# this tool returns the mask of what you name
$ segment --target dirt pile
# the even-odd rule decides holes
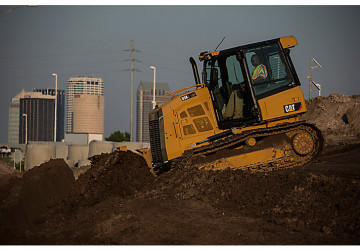
[[[30,243],[41,244],[81,244],[94,242],[97,229],[95,225],[114,216],[114,208],[120,203],[124,201],[147,192],[153,188],[155,183],[155,179],[148,169],[145,160],[138,155],[130,151],[124,152],[120,151],[107,154],[96,155],[91,158],[91,166],[85,173],[81,174],[74,184],[71,190],[61,203],[49,210],[38,223],[38,229],[31,233]],[[71,228],[71,233],[67,231]]]
[[[36,218],[50,206],[54,205],[68,193],[74,181],[73,173],[63,159],[55,159],[29,170],[20,177],[16,176],[8,180],[7,184],[1,187],[0,198],[1,202],[0,209],[0,243],[6,243],[13,242],[20,243],[24,232],[31,229]]]
[[[302,118],[316,125],[323,132],[327,145],[335,144],[353,143],[360,141],[360,95],[349,96],[338,94],[332,94],[326,97],[317,97],[308,103],[307,104],[308,112],[302,116]]]
[[[158,190],[167,190],[161,194],[167,198],[180,199],[198,199],[207,202],[220,209],[235,213],[240,213],[252,217],[261,218],[270,222],[287,224],[290,229],[299,230],[304,229],[340,235],[350,234],[360,236],[360,184],[359,175],[352,178],[348,176],[328,176],[311,172],[304,172],[302,168],[289,169],[267,173],[251,173],[238,170],[212,171],[199,170],[195,168],[189,167],[185,169],[179,168],[159,177]],[[353,158],[354,164],[360,165],[359,158]],[[360,171],[354,167],[354,174]]]
[[[98,203],[112,196],[125,197],[135,195],[136,193],[151,189],[154,183],[154,179],[147,167],[145,160],[136,154],[129,151],[127,152],[115,152],[111,154],[104,154],[93,156],[91,159],[91,168],[81,175],[75,183],[69,195],[65,201],[70,204],[78,206],[86,206]]]
[[[91,168],[77,180],[68,196],[61,202],[48,211],[37,224],[37,228],[29,233],[26,240],[30,244],[349,244],[360,243],[360,178],[359,159],[360,147],[351,152],[340,155],[323,157],[322,162],[298,168],[281,170],[268,173],[250,173],[238,170],[208,171],[187,167],[179,167],[154,178],[148,170],[144,160],[139,156],[131,152],[116,152],[93,157]]]
[[[324,153],[317,162],[305,166],[266,173],[251,173],[239,170],[207,171],[187,166],[180,166],[155,178],[149,171],[143,158],[130,151],[92,156],[90,168],[79,176],[75,182],[70,170],[63,161],[51,161],[25,173],[23,177],[11,179],[6,187],[1,190],[0,223],[1,242],[22,244],[215,244],[360,244],[360,144],[356,145],[350,143],[351,147],[342,147],[341,151]],[[341,142],[345,144],[351,139],[358,139],[359,96],[351,97],[339,95],[332,95],[325,98],[316,98],[308,105],[309,113],[303,117],[314,123],[322,130],[329,145]],[[27,230],[17,238],[16,228],[26,223]],[[67,188],[58,190],[62,184]],[[22,218],[16,215],[23,212]]]
[[[76,180],[77,180],[79,176],[87,171],[91,166],[92,165],[84,165],[86,166],[76,167],[71,167],[71,169],[73,172],[75,179]]]

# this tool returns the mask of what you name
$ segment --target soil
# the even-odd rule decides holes
[[[5,176],[8,181],[1,187],[0,198],[0,243],[5,244],[15,244],[23,239],[24,233],[33,230],[34,224],[37,218],[50,207],[55,205],[69,193],[74,182],[74,176],[71,170],[63,159],[56,159],[40,165],[29,170],[22,175]]]
[[[332,96],[319,100],[315,99],[308,106],[309,112],[313,112],[324,103],[331,106],[327,109],[335,115],[331,116],[325,112],[316,115],[316,120],[307,119],[314,123],[320,121],[326,142],[325,152],[314,163],[294,168],[262,173],[252,173],[240,170],[206,171],[191,167],[180,166],[155,178],[149,171],[144,159],[131,151],[97,155],[91,158],[91,166],[75,180],[73,173],[62,159],[52,160],[28,171],[21,177],[14,177],[1,187],[0,224],[0,244],[53,245],[57,244],[76,245],[102,245],[111,244],[134,245],[317,245],[360,245],[360,148],[359,131],[355,123],[359,110],[340,109],[341,105],[349,105],[345,99],[356,104],[358,99],[338,96],[336,100]],[[336,115],[337,110],[349,114],[346,123]],[[321,116],[328,116],[328,120],[321,120]],[[350,114],[355,114],[353,121]],[[337,105],[336,109],[330,105]],[[336,126],[329,126],[338,122]]]

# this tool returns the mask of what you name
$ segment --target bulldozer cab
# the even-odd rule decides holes
[[[289,55],[290,52],[289,47],[297,44],[285,44],[284,40],[277,39],[210,53],[206,52],[200,55],[200,60],[204,60],[202,75],[203,82],[208,87],[213,103],[218,124],[220,129],[227,129],[236,126],[244,126],[252,123],[262,121],[262,116],[258,104],[259,100],[286,90],[300,85],[297,75],[295,71]]]

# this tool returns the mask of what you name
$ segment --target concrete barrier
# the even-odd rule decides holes
[[[65,160],[67,159],[68,155],[68,145],[66,143],[62,142],[56,142],[56,158],[61,158]]]
[[[78,162],[79,160],[83,160],[88,159],[89,147],[89,145],[87,144],[70,144],[72,145],[68,145],[68,160],[74,162],[74,164]]]
[[[103,153],[111,153],[113,148],[113,144],[112,142],[104,141],[91,141],[89,145],[89,153],[88,157],[94,156],[95,155],[99,155]]]
[[[110,153],[114,151],[117,147],[126,146],[128,150],[136,152],[136,149],[147,148],[151,147],[149,143],[137,142],[120,142],[98,141],[93,141],[89,144],[72,144],[68,145],[62,142],[31,142],[27,145],[26,150],[26,155],[25,170],[28,170],[32,168],[50,160],[51,159],[60,158],[64,159],[69,166],[72,167],[77,164],[79,167],[90,164],[88,158],[92,156],[97,155],[104,153]]]
[[[51,159],[55,159],[56,157],[56,147],[55,143],[51,142],[42,142],[32,143],[32,142],[27,145],[26,150],[25,170],[28,170],[36,166],[38,166],[45,162],[49,161]]]

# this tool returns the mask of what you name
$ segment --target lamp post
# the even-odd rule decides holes
[[[156,67],[152,66],[149,67],[154,70],[154,75],[153,90],[153,99],[152,103],[153,105],[153,109],[155,109],[156,104],[155,97],[156,81]]]
[[[25,161],[24,168],[25,170],[26,162],[26,158],[27,142],[28,142],[27,137],[27,114],[23,114],[23,117],[25,117]],[[20,173],[21,171],[21,164],[20,166]]]
[[[56,131],[57,115],[57,79],[58,75],[54,73],[53,72],[52,76],[55,76],[55,112],[54,117],[55,115],[54,128],[54,142],[56,142]]]
[[[312,70],[319,67],[322,68],[322,66],[314,59],[316,58],[311,58],[310,61],[310,76],[306,77],[309,79],[309,102],[311,99],[311,87],[313,83],[312,78]],[[314,66],[312,66],[312,64],[314,61],[316,65]],[[316,86],[315,83],[314,85]]]
[[[27,114],[23,114],[23,117],[25,117],[25,145],[27,145]]]

